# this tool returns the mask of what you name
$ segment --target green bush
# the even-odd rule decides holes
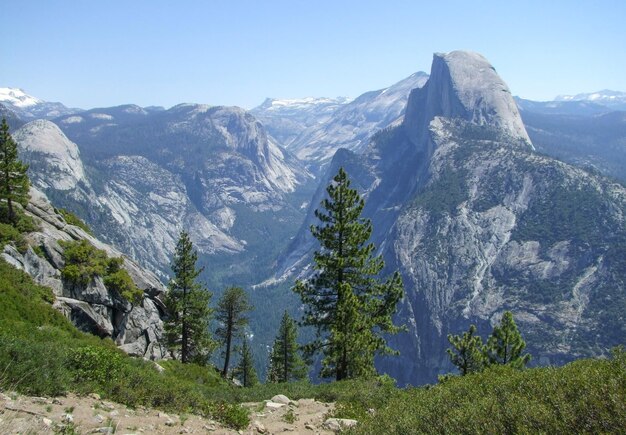
[[[118,382],[121,378],[123,366],[123,357],[119,350],[98,346],[86,346],[68,350],[68,356],[69,368],[73,373],[75,382],[94,382],[97,384],[105,384],[109,382]]]
[[[4,223],[0,223],[0,250],[8,243],[13,243],[17,245],[23,244],[23,237],[19,230],[13,226],[9,224]]]
[[[61,272],[64,279],[79,285],[87,285],[97,276],[103,276],[106,274],[109,262],[106,252],[102,250],[97,249],[85,239],[77,241],[60,241],[59,243],[64,250],[64,257],[66,264]]]
[[[249,411],[238,404],[223,402],[210,403],[206,409],[206,414],[212,418],[238,430],[244,429],[250,424]]]
[[[580,360],[559,368],[551,367],[530,369],[521,371],[505,366],[495,366],[483,372],[469,375],[448,377],[444,383],[432,387],[407,389],[395,395],[373,415],[365,415],[353,433],[417,434],[422,433],[621,433],[626,425],[626,352],[617,351],[612,360]]]
[[[143,299],[144,292],[135,285],[127,271],[122,269],[110,274],[106,275],[103,280],[105,285],[108,289],[116,291],[126,300],[134,304],[139,304]]]
[[[63,241],[59,242],[64,249],[65,265],[61,272],[64,279],[77,285],[86,286],[97,276],[102,277],[105,285],[109,290],[117,292],[126,300],[134,304],[142,303],[143,291],[136,286],[127,271],[121,268],[124,258],[109,258],[104,250],[97,249],[86,240],[70,241],[70,242]]]

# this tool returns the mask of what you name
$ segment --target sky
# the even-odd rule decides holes
[[[17,87],[38,98],[80,108],[106,107],[129,103],[169,107],[183,102],[241,106],[248,109],[261,104],[266,97],[280,98],[357,96],[367,91],[384,88],[418,71],[429,72],[433,53],[462,49],[480,52],[490,61],[515,95],[534,100],[550,100],[560,94],[572,94],[607,89],[626,91],[626,0],[594,0],[489,1],[473,0],[405,1],[333,0],[211,0],[201,1],[121,0],[94,1],[66,0],[6,0],[1,7],[3,17],[0,34],[0,87]]]

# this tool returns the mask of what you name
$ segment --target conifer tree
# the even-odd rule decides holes
[[[19,203],[25,207],[29,199],[29,188],[30,184],[27,174],[28,165],[22,163],[18,157],[17,145],[10,134],[8,125],[4,117],[0,127],[0,202],[6,203],[7,211],[6,219],[10,223],[15,224],[16,220],[16,214],[14,208],[14,203]]]
[[[222,372],[222,376],[226,378],[228,374],[228,370],[231,352],[234,340],[242,335],[245,327],[248,323],[248,316],[245,314],[254,308],[249,304],[247,295],[243,289],[239,287],[229,287],[225,292],[218,302],[216,318],[220,325],[216,331],[216,335],[220,344],[224,346],[223,357],[224,355],[224,364]]]
[[[469,330],[461,336],[449,334],[447,338],[452,347],[446,350],[452,362],[459,370],[461,375],[465,375],[469,373],[478,372],[483,370],[486,364],[485,347],[480,336],[476,336],[476,326],[471,324]]]
[[[328,197],[321,202],[322,210],[316,210],[315,215],[322,224],[311,227],[312,235],[320,241],[321,249],[314,254],[314,276],[307,281],[298,281],[293,290],[300,295],[305,308],[302,324],[314,326],[317,331],[316,339],[305,346],[305,355],[310,356],[321,351],[323,355],[321,377],[334,377],[338,380],[375,374],[374,359],[376,354],[391,354],[395,353],[386,343],[383,334],[397,333],[402,329],[393,324],[392,317],[404,292],[401,278],[398,272],[382,283],[377,277],[385,265],[381,256],[374,256],[375,246],[368,242],[372,232],[371,222],[360,217],[365,203],[356,190],[350,188],[350,182],[345,171],[341,168],[327,189]]]
[[[269,382],[275,383],[286,382],[293,380],[301,380],[307,377],[307,367],[299,353],[297,341],[297,326],[295,320],[292,319],[286,311],[285,311],[275,340],[271,351],[267,378]]]
[[[253,387],[259,383],[256,371],[254,365],[253,356],[247,339],[244,339],[241,349],[240,359],[238,364],[233,371],[233,376],[239,380],[243,387]]]
[[[506,311],[503,315],[499,326],[495,326],[492,333],[488,339],[487,344],[486,353],[490,364],[495,364],[510,365],[517,368],[523,368],[531,359],[531,354],[522,354],[526,346],[526,344],[521,335],[514,321],[511,311]]]
[[[197,255],[188,234],[182,230],[176,247],[171,267],[174,275],[169,284],[169,290],[164,301],[168,311],[168,317],[165,323],[166,339],[169,347],[173,350],[180,350],[180,358],[183,363],[194,362],[205,363],[216,344],[210,337],[209,326],[213,311],[208,305],[213,294],[196,281],[202,269],[196,269]]]

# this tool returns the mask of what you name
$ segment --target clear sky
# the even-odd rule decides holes
[[[429,71],[433,53],[465,48],[484,54],[508,84],[513,94],[536,100],[548,100],[557,95],[609,89],[626,91],[626,0],[519,1],[443,0],[436,1],[302,0],[214,0],[199,1],[123,0],[90,1],[72,0],[4,0],[1,5],[0,46],[0,86],[19,87],[34,96],[74,107],[89,108],[131,103],[169,107],[182,101],[253,108],[267,97],[290,98],[310,96],[357,96],[363,92],[386,87],[417,71]]]

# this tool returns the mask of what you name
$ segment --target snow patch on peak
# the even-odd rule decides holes
[[[20,108],[24,108],[34,106],[43,103],[44,101],[36,98],[25,93],[22,89],[16,88],[0,87],[0,102],[6,102],[11,104],[16,107]]]
[[[555,101],[587,101],[610,106],[621,104],[626,104],[626,92],[615,91],[606,89],[590,93],[581,93],[574,95],[560,95],[555,98]]]
[[[312,107],[322,105],[336,105],[349,103],[352,99],[348,97],[326,98],[328,97],[303,97],[305,98],[287,99],[266,99],[262,106],[265,110],[279,110],[287,108],[298,109],[303,110]]]

